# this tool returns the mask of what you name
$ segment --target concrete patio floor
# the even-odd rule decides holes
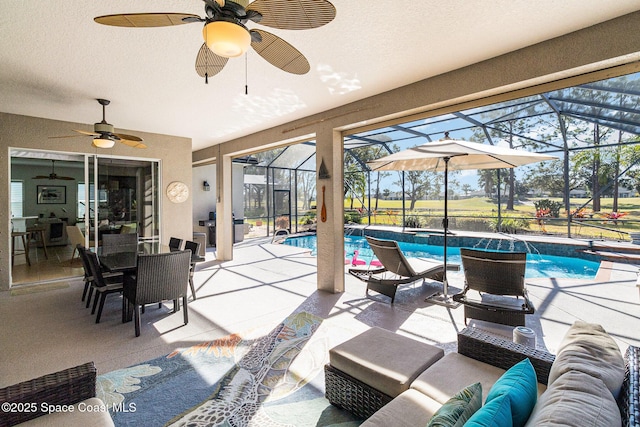
[[[316,287],[316,258],[303,249],[272,243],[269,238],[244,241],[234,247],[234,261],[216,262],[214,252],[209,249],[207,260],[199,265],[195,277],[197,300],[189,302],[189,324],[182,326],[182,314],[168,315],[171,303],[160,309],[150,306],[142,317],[142,336],[135,338],[133,324],[120,322],[120,301],[117,295],[108,297],[101,323],[95,325],[95,318],[80,300],[83,284],[81,280],[69,280],[67,286],[42,292],[13,293],[9,291],[0,293],[0,310],[3,320],[0,336],[3,350],[0,354],[0,387],[91,360],[97,364],[99,374],[125,367],[187,347],[228,335],[253,329],[274,327],[290,314],[299,311],[307,311],[324,318],[323,327],[329,330],[330,347],[373,326],[378,326],[452,351],[456,350],[456,333],[464,327],[463,308],[451,309],[424,301],[426,297],[442,288],[436,281],[402,286],[398,291],[395,304],[391,305],[388,298],[374,293],[366,298],[364,284],[346,273],[344,293],[334,294],[318,291]],[[527,325],[536,331],[538,347],[554,352],[568,327],[576,320],[599,323],[614,337],[623,351],[629,344],[640,345],[640,300],[636,284],[638,265],[603,262],[595,280],[527,279],[528,291],[538,311],[527,318]],[[464,275],[460,271],[449,274],[450,294],[462,290]],[[509,331],[499,328],[493,332],[509,335]]]

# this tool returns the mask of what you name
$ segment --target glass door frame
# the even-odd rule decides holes
[[[145,211],[139,211],[138,215],[146,211],[147,203],[146,199],[147,195],[147,190],[151,190],[151,197],[149,209],[152,214],[151,217],[152,224],[150,229],[158,231],[149,236],[139,237],[140,240],[151,242],[160,242],[162,229],[161,224],[161,203],[160,184],[162,163],[161,159],[144,158],[140,158],[128,156],[119,156],[92,154],[85,154],[85,182],[90,184],[85,186],[85,200],[89,201],[88,213],[94,209],[94,218],[91,222],[91,215],[85,215],[85,230],[93,230],[93,234],[94,250],[99,246],[100,202],[100,198],[101,190],[98,186],[101,169],[105,165],[100,165],[100,160],[107,159],[114,159],[126,161],[138,161],[147,162],[151,165],[150,188],[146,188],[147,182],[145,179],[141,184],[144,188],[140,187],[142,193],[141,197],[145,198]],[[85,234],[85,246],[89,247],[91,241],[90,237],[91,231]],[[137,218],[137,223],[142,225],[146,218]],[[94,189],[93,199],[90,198],[90,191],[92,184]]]

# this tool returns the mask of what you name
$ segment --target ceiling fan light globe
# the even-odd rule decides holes
[[[115,145],[115,141],[112,140],[107,138],[94,138],[93,141],[93,145],[98,148],[102,148],[106,149],[111,148]]]
[[[251,43],[251,37],[246,28],[234,23],[226,21],[214,21],[205,25],[203,29],[203,36],[206,46],[217,55],[228,58],[240,56],[246,52]]]

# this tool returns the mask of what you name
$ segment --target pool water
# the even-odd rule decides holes
[[[526,278],[560,278],[591,279],[595,278],[599,267],[599,263],[578,258],[557,256],[534,253],[528,253],[527,257]],[[400,247],[406,257],[417,257],[433,259],[443,262],[443,247],[439,246],[399,242]],[[365,238],[357,236],[345,236],[345,243],[346,258],[351,260],[355,250],[358,250],[358,259],[370,263],[374,256]],[[316,236],[288,237],[283,243],[293,246],[310,249],[314,256],[317,252],[317,245]],[[447,247],[447,262],[461,264],[459,247]]]

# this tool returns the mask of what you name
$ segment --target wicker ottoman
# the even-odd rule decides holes
[[[333,404],[363,418],[367,418],[398,395],[409,388],[415,378],[444,355],[444,350],[380,328],[375,327],[337,346],[330,350],[330,363],[325,366],[325,386],[327,399]]]

